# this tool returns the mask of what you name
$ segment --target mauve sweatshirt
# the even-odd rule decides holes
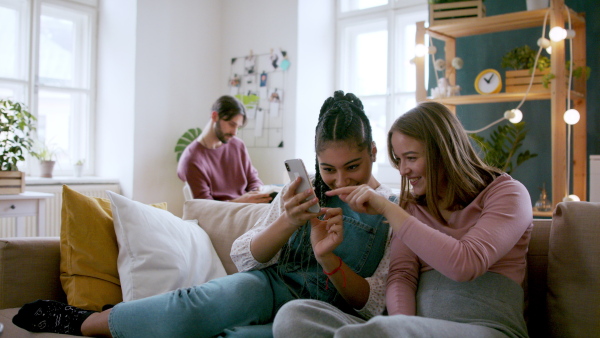
[[[415,315],[416,308],[415,297],[420,273],[434,269],[451,279],[457,281],[470,281],[489,271],[501,274],[521,284],[524,278],[526,269],[526,255],[533,225],[533,217],[530,197],[526,188],[518,181],[503,173],[487,187],[464,209],[453,212],[447,224],[443,224],[428,213],[425,207],[412,204],[405,210],[412,215],[392,237],[390,269],[387,283],[386,296],[387,309],[390,315],[398,314]]]

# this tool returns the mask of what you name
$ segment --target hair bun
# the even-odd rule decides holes
[[[322,106],[320,111],[320,115],[331,109],[342,106],[347,105],[352,105],[360,110],[364,110],[364,108],[361,100],[352,93],[345,93],[341,89],[334,92],[333,97],[326,99]]]

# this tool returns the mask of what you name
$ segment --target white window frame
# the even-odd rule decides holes
[[[341,10],[343,0],[337,0],[337,12],[336,59],[341,61],[337,63],[336,72],[336,88],[343,88],[348,81],[348,67],[345,61],[348,56],[344,55],[345,41],[342,32],[348,27],[363,24],[373,20],[382,19],[387,19],[388,43],[387,72],[387,90],[385,94],[368,96],[365,98],[372,98],[385,96],[386,110],[386,126],[388,130],[397,117],[402,113],[396,110],[396,97],[399,93],[397,89],[396,78],[397,42],[395,22],[396,15],[414,12],[427,13],[428,7],[427,0],[389,0],[388,4],[366,9],[343,12]],[[377,144],[378,150],[378,161],[374,167],[374,173],[379,181],[395,188],[399,187],[400,180],[398,171],[391,166],[387,153],[387,145]],[[417,81],[412,78],[408,81]],[[361,94],[357,95],[362,99]],[[402,92],[406,94],[412,92]]]
[[[78,152],[86,159],[83,175],[94,175],[94,160],[95,135],[92,127],[95,116],[96,104],[96,74],[98,15],[98,0],[26,0],[26,13],[26,22],[22,22],[22,29],[21,34],[30,41],[23,47],[29,50],[22,54],[28,56],[26,75],[25,79],[0,78],[1,82],[5,85],[13,84],[25,87],[25,97],[21,99],[28,107],[33,116],[39,117],[38,103],[40,90],[48,90],[73,94],[80,93],[85,93],[89,97],[85,113],[73,116],[76,125],[68,132],[81,144],[85,144],[85,149]],[[84,83],[73,86],[65,86],[39,83],[39,60],[40,22],[43,5],[55,6],[86,15],[89,19],[89,32],[77,32],[85,34],[89,44],[89,55],[83,55],[84,58],[88,58],[89,67],[88,72],[85,76]],[[22,170],[26,171],[28,176],[39,176],[40,171],[37,159],[30,158],[22,165]],[[73,166],[63,162],[61,166],[55,166],[53,176],[72,176],[74,172]]]

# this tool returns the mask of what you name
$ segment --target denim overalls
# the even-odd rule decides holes
[[[326,287],[327,277],[313,255],[310,240],[310,225],[305,225],[294,234],[283,249],[278,264],[259,270],[238,273],[217,279],[198,286],[182,289],[143,299],[119,304],[113,308],[109,318],[109,325],[113,337],[210,337],[218,334],[243,337],[260,336],[272,336],[271,324],[278,309],[288,301],[300,298],[319,299],[335,305],[344,311],[353,312],[333,286]],[[389,226],[381,215],[371,215],[356,213],[337,197],[330,197],[327,207],[339,207],[343,209],[344,241],[334,252],[354,271],[362,277],[369,277],[375,272],[384,254],[388,237]]]

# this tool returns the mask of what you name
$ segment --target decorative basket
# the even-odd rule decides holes
[[[4,195],[19,194],[25,192],[25,172],[17,171],[0,171],[0,195]]]
[[[460,1],[445,3],[433,4],[429,4],[429,25],[432,26],[439,24],[455,23],[456,21],[475,18],[480,18],[485,16],[485,7],[482,2],[482,0],[472,0],[468,1]]]
[[[528,87],[531,80],[531,73],[527,70],[514,70],[505,72],[505,91],[508,93],[522,93],[526,92]],[[542,79],[544,75],[548,74],[551,70],[547,69],[543,71],[536,70],[534,76],[533,82],[531,87],[530,92],[549,92],[551,88],[545,88],[542,83]]]

